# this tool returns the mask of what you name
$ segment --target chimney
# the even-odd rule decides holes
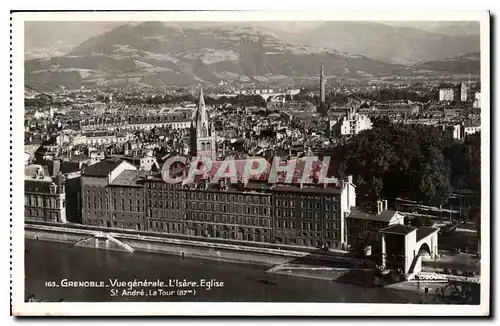
[[[383,210],[383,202],[380,200],[378,200],[377,203],[377,215],[381,214],[381,213]]]
[[[388,208],[388,201],[387,200],[383,200],[383,206],[384,210],[387,210]]]
[[[352,175],[348,175],[347,178],[347,182],[350,184],[354,183],[353,182],[353,176]]]

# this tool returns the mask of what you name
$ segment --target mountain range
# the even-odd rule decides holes
[[[378,78],[383,76],[408,75],[415,71],[433,70],[443,73],[461,73],[479,71],[479,57],[470,54],[479,52],[479,38],[473,26],[466,27],[459,25],[437,26],[453,30],[454,35],[437,33],[406,26],[397,26],[367,22],[315,22],[306,26],[265,23],[178,23],[144,22],[116,26],[112,24],[95,25],[94,30],[107,30],[103,33],[91,36],[62,55],[34,58],[25,60],[25,79],[50,91],[62,85],[74,89],[83,85],[95,86],[136,84],[153,85],[187,85],[231,79],[244,82],[255,81],[263,83],[294,78],[317,78],[320,66],[324,66],[326,75],[347,78]],[[81,39],[93,32],[79,33]],[[69,41],[59,42],[66,47]]]

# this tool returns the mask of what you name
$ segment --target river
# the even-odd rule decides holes
[[[213,301],[252,302],[323,302],[368,303],[404,303],[409,301],[393,290],[381,288],[363,288],[358,286],[331,281],[265,273],[269,266],[251,265],[193,258],[138,252],[132,254],[75,247],[67,244],[28,240],[25,240],[25,296],[34,295],[37,300],[52,301],[92,302],[127,301]],[[209,291],[204,287],[193,288],[195,292],[182,295],[175,291],[173,295],[163,295],[146,288],[145,293],[123,293],[124,288],[120,288],[113,292],[115,285],[110,286],[115,279],[121,282],[147,279],[153,281],[159,279],[166,282],[170,280],[189,281],[214,280],[225,283],[219,287],[212,287]],[[74,281],[102,281],[110,287],[96,288],[80,287],[70,288],[60,286],[62,279]],[[48,281],[54,281],[59,287],[46,287]]]

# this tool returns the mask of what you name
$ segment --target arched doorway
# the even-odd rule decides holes
[[[418,255],[423,257],[430,258],[431,256],[431,251],[429,245],[427,243],[423,243],[420,247],[418,253]]]

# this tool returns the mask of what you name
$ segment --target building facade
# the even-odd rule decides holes
[[[137,183],[138,176],[137,169],[132,165],[124,161],[113,159],[108,159],[87,167],[82,172],[81,180],[82,214],[82,223],[88,225],[145,230],[144,211],[144,192],[142,186]]]
[[[455,99],[455,90],[452,88],[444,88],[439,90],[439,101],[454,101]]]
[[[107,159],[85,169],[82,174],[82,224],[148,231],[169,234],[180,234],[193,237],[310,247],[344,248],[346,243],[345,219],[355,205],[355,188],[350,177],[334,185],[313,184],[307,185],[280,185],[270,184],[265,181],[252,180],[247,183],[239,182],[235,184],[223,179],[217,185],[201,179],[191,184],[173,183],[166,183],[157,175],[139,171],[128,162]]]
[[[371,210],[356,208],[352,210],[347,219],[347,232],[348,244],[351,250],[359,252],[364,251],[366,255],[376,254],[381,252],[381,237],[380,230],[394,224],[404,224],[404,215],[403,215],[397,211],[389,210],[387,206],[387,200],[377,201],[377,210],[372,212]]]
[[[337,129],[341,136],[350,136],[355,135],[364,130],[371,129],[372,127],[372,122],[370,118],[366,115],[355,112],[354,109],[348,109],[346,115],[339,120]]]
[[[25,217],[38,220],[62,223],[66,223],[66,196],[65,187],[62,182],[62,176],[56,176],[54,180],[46,174],[42,166],[38,165],[27,165],[25,169]]]

